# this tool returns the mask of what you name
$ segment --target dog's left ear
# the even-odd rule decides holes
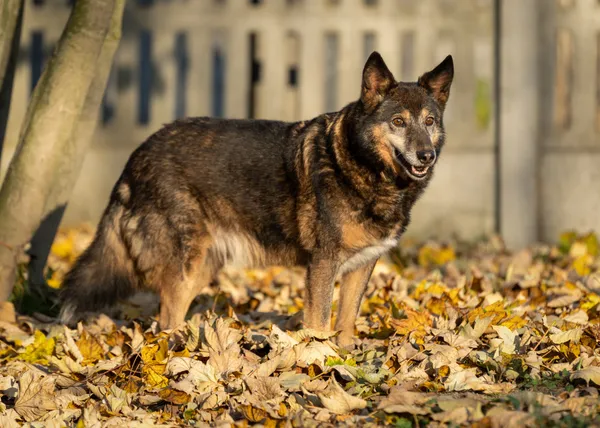
[[[367,111],[371,111],[381,102],[388,91],[395,83],[394,77],[386,65],[383,59],[379,53],[374,51],[369,57],[363,69],[363,74],[361,92],[361,100]]]
[[[432,70],[423,74],[418,80],[418,84],[431,93],[441,107],[444,108],[448,100],[450,92],[450,88],[453,80],[454,72],[454,68],[452,56],[448,55],[439,65]]]

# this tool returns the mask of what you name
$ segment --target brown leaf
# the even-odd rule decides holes
[[[36,371],[30,370],[22,375],[19,379],[19,395],[15,403],[14,409],[24,420],[29,421],[37,420],[49,411],[57,409],[58,407],[54,399],[56,378],[48,376],[43,376]]]
[[[190,395],[182,391],[180,391],[170,388],[163,389],[159,393],[159,397],[164,400],[172,404],[176,404],[178,405],[185,404],[191,401]]]

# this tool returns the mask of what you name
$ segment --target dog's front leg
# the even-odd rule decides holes
[[[306,283],[306,290],[304,314],[304,320],[306,327],[322,331],[329,331],[331,327],[331,312],[333,292],[335,280],[339,264],[330,257],[317,255],[312,258],[307,270]]]
[[[344,274],[341,279],[340,299],[335,329],[341,332],[337,340],[338,346],[347,347],[353,345],[354,332],[356,319],[358,314],[364,293],[375,265],[377,261],[373,261],[361,267],[354,271]]]

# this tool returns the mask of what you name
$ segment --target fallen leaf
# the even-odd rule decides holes
[[[127,392],[113,384],[109,389],[106,395],[106,399],[108,406],[109,410],[114,414],[116,414],[127,408],[129,406],[130,402]]]
[[[46,363],[53,354],[55,346],[55,342],[54,338],[47,338],[40,330],[36,330],[34,334],[34,342],[26,347],[19,357],[23,361],[34,363]]]
[[[569,341],[575,342],[579,342],[583,332],[582,328],[577,328],[566,331],[562,331],[558,333],[550,334],[549,336],[551,341],[556,344],[560,344],[565,343]]]
[[[508,354],[515,354],[518,344],[518,339],[519,337],[517,333],[512,331],[508,328],[504,326],[499,325],[491,327],[497,332],[500,337],[502,341],[501,352]]]
[[[14,410],[26,421],[33,421],[42,417],[45,413],[58,408],[55,399],[55,385],[56,379],[49,376],[43,376],[35,371],[26,371],[19,379],[19,395],[15,403]]]
[[[167,368],[167,372],[169,376],[180,375],[184,373],[188,374],[180,381],[172,383],[172,387],[185,392],[191,394],[195,387],[199,393],[212,391],[218,387],[218,376],[214,367],[188,357],[175,357],[168,362]]]
[[[307,343],[301,343],[295,346],[294,350],[296,354],[296,363],[300,366],[305,367],[316,362],[322,366],[325,364],[327,357],[339,357],[332,347],[323,342],[314,341]]]
[[[600,387],[600,367],[596,366],[591,366],[574,372],[570,375],[570,379],[573,380],[580,379],[584,381],[589,385],[590,382],[594,383],[595,385]]]
[[[310,380],[310,376],[302,373],[284,372],[278,378],[280,383],[283,388],[289,391],[295,391],[299,390],[301,385],[306,382]]]
[[[367,403],[364,399],[350,395],[335,381],[335,378],[331,378],[328,388],[322,392],[317,393],[318,396],[325,408],[334,413],[339,414],[346,414],[358,409],[362,409],[366,407]]]
[[[159,396],[161,399],[170,403],[180,405],[185,404],[191,401],[190,395],[182,391],[179,391],[175,389],[170,388],[166,388],[159,392]]]
[[[83,357],[83,364],[90,364],[102,359],[104,355],[104,351],[102,346],[98,340],[93,336],[89,334],[84,330],[76,344],[80,352],[80,355],[77,355],[75,351],[73,352],[75,357],[79,356]]]

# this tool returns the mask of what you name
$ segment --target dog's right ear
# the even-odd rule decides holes
[[[388,90],[395,84],[395,79],[383,60],[380,54],[374,51],[369,57],[364,67],[363,72],[361,95],[361,100],[367,111],[372,111],[383,99]]]

